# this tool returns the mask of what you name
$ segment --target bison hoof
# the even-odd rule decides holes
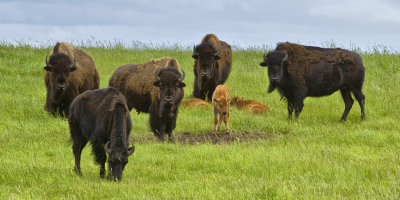
[[[80,169],[76,167],[75,166],[74,171],[80,176],[82,176],[82,173]]]
[[[226,135],[230,135],[230,132],[228,131],[227,130]]]

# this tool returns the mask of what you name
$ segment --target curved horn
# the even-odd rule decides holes
[[[160,78],[158,72],[159,68],[156,69],[158,70],[156,70],[154,75],[155,75],[156,80],[160,80]]]
[[[182,76],[177,80],[179,81],[183,81],[185,77],[185,73],[183,69],[181,69],[182,71]]]
[[[265,62],[267,61],[267,57],[265,53],[264,52],[263,58]]]
[[[76,57],[74,55],[74,62],[72,66],[75,66],[76,64]]]
[[[282,60],[282,62],[286,61],[288,58],[288,53],[284,50],[283,49],[284,56]]]
[[[50,65],[48,64],[47,55],[45,61],[46,62],[46,66]]]
[[[128,153],[128,155],[132,155],[134,152],[135,151],[135,146],[133,144],[132,147],[130,148],[130,150],[128,150],[127,154]],[[129,149],[129,148],[128,149]]]
[[[215,51],[214,56],[219,55],[220,51],[214,48],[216,52]]]
[[[109,155],[111,151],[109,147],[108,148],[110,141],[109,141],[104,145],[104,149]]]
[[[196,46],[194,44],[193,51],[193,55],[199,55],[199,54],[196,50]]]

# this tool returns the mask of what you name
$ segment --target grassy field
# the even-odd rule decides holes
[[[306,99],[304,110],[297,121],[287,121],[286,103],[281,101],[278,93],[267,94],[268,81],[266,69],[259,66],[264,52],[260,50],[235,50],[233,54],[233,69],[227,83],[232,95],[256,100],[267,104],[271,110],[271,115],[254,115],[231,109],[230,125],[232,134],[239,133],[244,134],[259,133],[269,136],[262,140],[240,141],[224,144],[209,143],[192,145],[176,143],[164,143],[142,139],[151,135],[148,123],[148,114],[131,113],[133,124],[131,136],[135,142],[136,151],[130,158],[120,183],[99,179],[99,167],[95,164],[89,145],[84,149],[81,162],[83,177],[78,177],[73,170],[74,163],[67,120],[51,116],[43,110],[46,93],[44,82],[44,60],[52,48],[34,48],[27,46],[12,46],[2,44],[0,48],[0,150],[0,199],[283,199],[400,199],[400,92],[400,55],[383,53],[362,53],[366,72],[364,91],[366,98],[366,121],[360,122],[360,109],[356,101],[345,123],[338,122],[344,110],[344,104],[339,92],[327,97]],[[101,88],[108,87],[108,80],[116,68],[123,64],[146,62],[151,59],[166,56],[177,58],[186,73],[185,98],[192,94],[194,76],[192,70],[193,61],[190,50],[174,49],[127,49],[116,46],[112,48],[91,47],[83,49],[94,57],[100,76]],[[201,135],[212,132],[213,120],[212,110],[200,109],[190,110],[182,108],[179,113],[175,134]]]

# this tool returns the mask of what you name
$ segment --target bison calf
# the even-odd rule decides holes
[[[181,105],[188,108],[194,108],[198,107],[207,108],[212,107],[210,106],[212,105],[207,102],[201,99],[195,98],[191,98],[189,99],[185,99],[181,101]]]
[[[101,165],[100,172],[100,177],[104,179],[105,171],[105,164],[107,157],[106,153],[108,153],[109,178],[116,180],[121,180],[123,171],[128,162],[128,158],[135,150],[134,146],[129,148],[129,136],[132,125],[128,107],[124,95],[114,88],[107,88],[87,91],[76,97],[71,104],[70,109],[69,123],[71,138],[73,142],[73,153],[75,157],[75,169],[78,174],[82,174],[80,166],[81,151],[90,140],[96,162]]]
[[[215,90],[212,96],[212,102],[214,109],[214,133],[215,135],[220,128],[222,121],[224,121],[226,134],[229,134],[229,127],[228,123],[229,117],[230,94],[230,92],[227,86],[223,85],[218,85]]]
[[[91,56],[85,52],[76,48],[70,44],[64,42],[62,43],[57,43],[51,52],[49,62],[46,56],[46,65],[44,68],[46,71],[44,79],[47,91],[46,103],[44,107],[45,109],[55,115],[58,114],[62,116],[68,116],[68,110],[70,105],[74,98],[84,91],[99,88],[99,76],[94,62]]]
[[[270,112],[268,106],[265,105],[259,102],[252,100],[246,100],[239,97],[233,97],[231,100],[230,105],[233,106],[237,107],[239,110],[244,111],[251,112],[255,114],[261,114],[268,113]]]

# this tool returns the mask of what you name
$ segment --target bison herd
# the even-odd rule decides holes
[[[138,112],[149,113],[149,121],[151,130],[158,139],[162,141],[167,137],[172,140],[180,104],[189,108],[200,107],[213,107],[214,119],[214,134],[218,131],[223,120],[225,127],[225,133],[229,135],[229,107],[234,106],[241,110],[259,114],[269,113],[269,107],[257,101],[243,99],[239,97],[230,97],[229,89],[224,83],[228,78],[232,68],[232,53],[231,46],[225,42],[220,40],[213,34],[208,34],[202,39],[201,43],[193,48],[194,67],[193,65],[194,81],[192,98],[183,100],[185,83],[183,81],[186,75],[176,59],[166,57],[152,60],[146,63],[124,65],[116,69],[109,81],[109,88],[99,89],[99,76],[94,62],[91,56],[85,52],[67,43],[57,43],[46,61],[44,81],[47,89],[47,95],[44,109],[54,115],[68,117],[71,138],[73,143],[73,152],[75,159],[75,171],[81,175],[80,161],[83,148],[90,142],[96,162],[100,165],[100,177],[105,177],[105,162],[108,161],[108,178],[115,180],[121,180],[124,168],[128,161],[128,157],[135,151],[135,146],[129,144],[129,136],[132,125],[130,112],[133,108]],[[274,50],[263,56],[263,61],[260,65],[268,68],[269,85],[268,93],[277,89],[283,99],[287,100],[287,108],[290,119],[294,110],[296,119],[302,111],[304,99],[308,96],[317,97],[329,95],[340,89],[345,105],[345,109],[340,121],[345,121],[354,101],[351,96],[352,92],[361,107],[361,120],[365,119],[364,107],[365,99],[362,89],[365,72],[360,55],[354,52],[337,48],[322,48],[289,43],[279,43]]]

